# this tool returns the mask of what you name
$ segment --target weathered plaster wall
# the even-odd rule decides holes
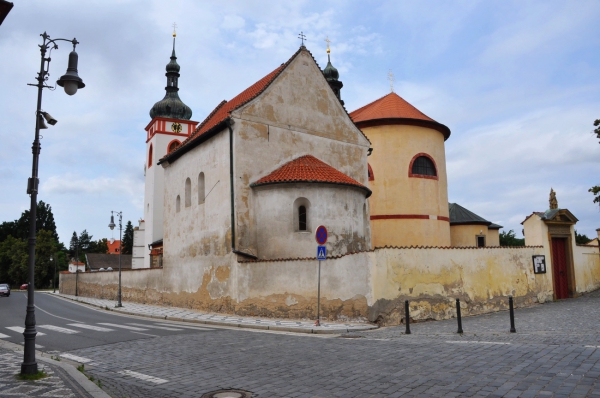
[[[582,293],[591,291],[600,288],[600,256],[598,247],[582,245],[577,245],[573,247],[574,265],[577,292]]]
[[[351,120],[324,78],[322,73],[308,52],[301,52],[260,96],[232,113],[234,124],[236,236],[236,247],[241,251],[256,254],[265,246],[272,246],[270,241],[258,240],[258,232],[270,221],[263,218],[261,226],[257,225],[257,219],[253,213],[258,199],[249,185],[280,167],[286,163],[309,153],[368,187],[367,164],[367,152],[370,145],[368,141]],[[291,239],[284,243],[283,238],[277,241],[278,248],[272,247],[264,248],[265,252],[277,251],[284,253],[289,248],[288,257],[294,257],[296,240]],[[337,203],[314,203],[328,213],[328,219],[337,212]],[[335,227],[331,232],[341,237],[347,234],[346,230],[335,231]],[[276,222],[275,218],[271,217],[271,221]]]
[[[337,256],[352,252],[370,250],[370,243],[368,229],[368,211],[365,196],[365,191],[357,188],[339,185],[305,183],[303,184],[281,184],[264,186],[254,188],[254,213],[257,227],[258,255],[259,259],[292,258],[314,257],[316,253],[314,230],[319,225],[326,225],[329,232],[327,245],[328,256]],[[307,210],[307,231],[298,231],[297,202],[300,197]]]
[[[428,216],[434,219],[419,219],[401,218],[384,220],[374,218],[371,222],[373,247],[415,245],[450,246],[450,233],[448,221],[436,220],[437,216],[449,217],[444,136],[438,131],[423,127],[404,125],[381,126],[366,127],[362,129],[372,142],[373,154],[367,159],[374,172],[374,181],[370,181],[373,194],[370,199],[371,216],[407,216],[411,215]],[[433,158],[436,164],[438,179],[409,177],[411,159],[419,153],[425,153]]]
[[[486,246],[499,246],[499,244],[495,245],[490,245],[488,241],[488,229],[486,225],[454,225],[450,227],[451,241],[451,246],[456,247],[477,247],[477,242],[476,235],[484,235],[486,238]]]
[[[550,273],[534,276],[531,255],[544,253],[541,247],[519,248],[484,248],[476,249],[426,248],[388,248],[348,255],[322,262],[321,278],[322,314],[330,319],[368,320],[382,324],[398,324],[403,317],[404,300],[410,300],[411,318],[420,320],[449,318],[455,315],[455,299],[460,297],[465,315],[496,311],[507,308],[507,297],[513,294],[517,307],[551,299],[553,291]],[[204,261],[193,267],[123,271],[122,276],[123,299],[127,300],[242,315],[273,317],[315,318],[318,262],[313,259],[303,259],[279,261],[238,262],[235,255],[230,254],[221,258]],[[116,299],[118,272],[96,272],[79,275],[79,295]],[[62,293],[74,294],[76,275],[60,274],[60,289]]]
[[[552,281],[548,274],[534,275],[531,255],[544,253],[542,247],[504,248],[497,248],[432,248],[424,249],[414,248],[382,249],[373,251],[371,282],[375,301],[369,308],[369,320],[374,321],[378,320],[385,324],[398,324],[404,315],[404,300],[410,300],[411,318],[420,319],[444,319],[455,315],[455,299],[460,298],[463,315],[476,314],[496,311],[508,308],[508,295],[513,295],[517,306],[526,305],[552,299]]]

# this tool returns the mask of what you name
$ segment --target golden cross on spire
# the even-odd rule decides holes
[[[394,92],[394,83],[395,79],[391,69],[389,69],[388,75],[388,79],[390,83],[390,88],[391,92]]]
[[[327,42],[327,52],[329,55],[330,51],[330,42],[332,42],[328,39],[328,35],[324,41]]]
[[[176,32],[177,24],[174,22],[172,26],[173,26],[173,37],[176,37]]]

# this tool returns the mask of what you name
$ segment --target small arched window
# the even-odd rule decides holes
[[[181,143],[177,140],[173,140],[168,146],[168,153],[170,153],[176,150],[180,144]]]
[[[179,202],[181,202],[180,197],[181,196],[177,195],[176,200],[176,212],[179,213],[180,211],[180,207],[181,203]]]
[[[409,177],[419,177],[424,178],[437,179],[437,171],[435,163],[431,157],[426,154],[421,153],[414,156],[410,164],[410,168]]]
[[[191,182],[190,178],[187,178],[185,182],[185,207],[190,207],[191,205]]]
[[[153,159],[153,146],[154,145],[150,144],[148,155],[148,168],[152,167]]]
[[[302,205],[303,206],[299,206],[298,211],[298,230],[301,231],[306,231],[307,229],[307,214],[306,207]]]
[[[198,204],[203,204],[205,201],[205,179],[204,174],[205,173],[201,172],[198,177]]]
[[[302,197],[296,199],[293,204],[293,230],[296,232],[306,232],[310,231],[311,227],[310,211],[311,205],[310,201],[306,198]]]

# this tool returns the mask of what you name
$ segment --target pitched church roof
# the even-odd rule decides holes
[[[351,186],[361,188],[367,192],[367,198],[372,194],[371,190],[357,181],[311,155],[304,155],[283,165],[279,168],[255,182],[251,184],[252,187],[273,184],[284,183],[294,183],[301,182],[335,184]]]
[[[360,127],[372,125],[391,124],[411,124],[424,125],[435,129],[444,134],[446,140],[450,135],[450,129],[446,126],[437,122],[420,111],[397,94],[392,92],[350,113],[352,120]]]

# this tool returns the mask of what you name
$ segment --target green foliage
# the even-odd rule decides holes
[[[522,239],[516,238],[515,232],[512,229],[507,232],[503,231],[499,234],[500,246],[524,246],[525,244],[525,239]]]
[[[80,364],[82,365],[77,366],[77,370],[83,373],[84,373],[85,369],[84,364]]]
[[[132,221],[128,221],[124,232],[122,243],[122,253],[125,254],[132,254],[133,242],[133,226],[131,222]]]
[[[594,195],[593,203],[598,203],[600,206],[600,186],[594,186],[587,191],[590,192]]]
[[[575,229],[575,234],[576,244],[580,244],[581,245],[589,243],[592,239],[583,234],[578,234],[576,230]]]
[[[5,281],[14,287],[16,287],[28,281],[28,274],[27,261],[28,259],[27,244],[24,240],[16,239],[10,234],[4,241],[0,242],[0,280]]]
[[[27,381],[34,380],[38,380],[44,378],[48,376],[48,375],[43,368],[42,370],[40,370],[35,374],[19,374],[18,373],[17,378],[21,380],[29,380]]]
[[[18,239],[27,240],[29,237],[30,210],[25,210],[19,219],[12,222],[3,222],[0,226],[0,241],[4,240],[10,235]],[[41,201],[39,201],[36,208],[36,234],[41,230],[50,231],[57,242],[59,240],[52,211],[51,206]]]
[[[102,238],[97,241],[91,241],[87,251],[87,253],[99,253],[106,254],[108,251],[108,245],[107,240],[106,238]]]
[[[597,136],[597,137],[600,141],[600,119],[596,119],[594,122],[594,126],[596,126],[596,130],[595,128],[594,132]]]

